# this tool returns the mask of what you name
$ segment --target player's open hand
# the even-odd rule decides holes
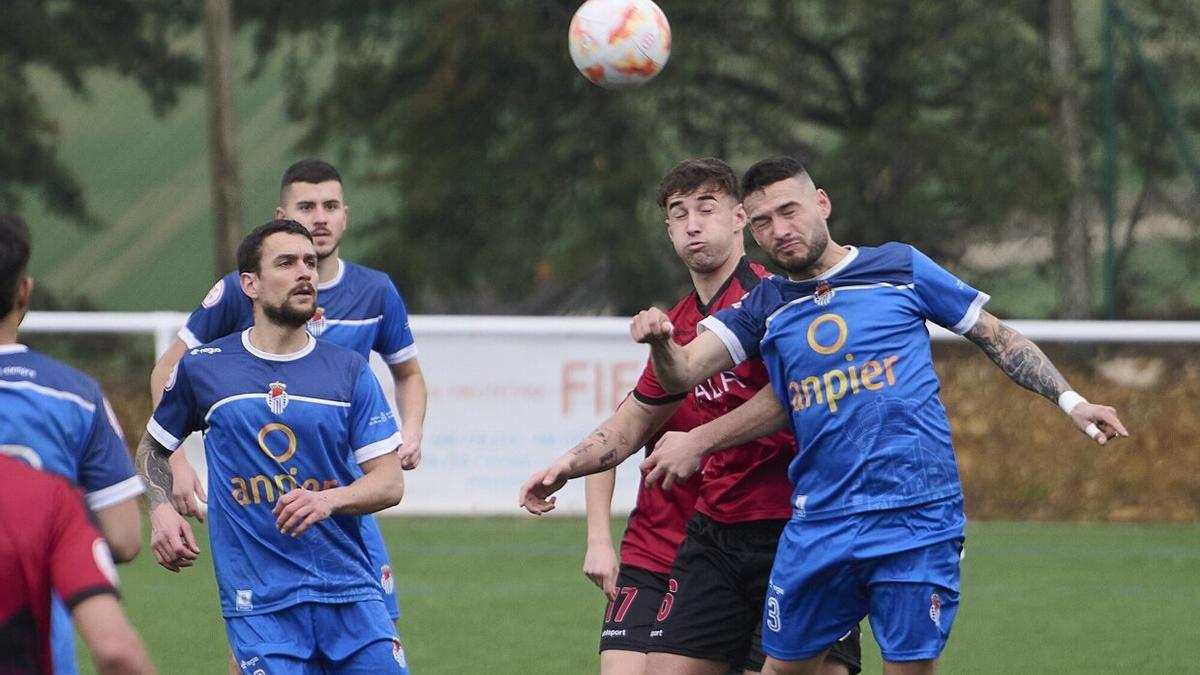
[[[319,492],[297,487],[281,495],[272,511],[277,518],[276,525],[281,533],[295,537],[299,536],[312,525],[330,517],[334,508],[327,498]]]
[[[660,484],[663,489],[669,490],[677,483],[684,483],[699,470],[705,448],[695,441],[695,435],[683,432],[667,432],[662,435],[656,444],[654,449],[642,463],[640,468],[645,477],[643,482],[648,489]]]
[[[566,468],[557,462],[534,473],[520,488],[518,499],[518,504],[534,515],[541,515],[555,509],[556,497],[551,496],[565,485],[567,481],[567,473]]]
[[[616,553],[611,543],[601,545],[588,545],[583,566],[584,575],[598,586],[611,602],[615,600],[617,595],[616,584],[619,568]]]
[[[181,568],[192,566],[200,551],[190,525],[170,504],[161,503],[150,512],[151,528],[151,549],[159,565],[172,572],[179,572]]]
[[[1095,404],[1084,401],[1079,403],[1072,409],[1070,416],[1077,427],[1100,445],[1104,445],[1110,440],[1118,436],[1123,437],[1128,437],[1128,432],[1117,416],[1115,409],[1109,406]]]
[[[173,479],[171,501],[175,509],[180,515],[195,517],[199,522],[204,522],[204,513],[197,501],[207,504],[207,497],[202,482],[182,452],[172,453],[170,464]]]
[[[634,340],[639,343],[649,343],[664,342],[670,339],[673,333],[673,326],[664,312],[657,308],[651,307],[636,314],[631,321],[630,332]]]
[[[422,437],[420,432],[414,432],[404,431],[404,440],[398,449],[397,454],[400,459],[402,469],[407,471],[417,468],[422,457],[421,448]]]

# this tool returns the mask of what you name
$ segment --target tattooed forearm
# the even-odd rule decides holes
[[[575,457],[575,468],[573,472],[576,477],[610,469],[621,462],[633,452],[632,445],[624,434],[601,427],[594,431],[569,452]]]
[[[1034,343],[987,312],[983,312],[975,326],[965,336],[980,347],[998,367],[1016,383],[1057,403],[1059,394],[1071,388],[1065,379],[1045,354]]]
[[[138,448],[135,461],[138,470],[146,484],[146,496],[148,507],[151,511],[160,504],[169,503],[169,499],[173,485],[173,479],[170,467],[168,451],[152,437],[147,432],[143,437]]]

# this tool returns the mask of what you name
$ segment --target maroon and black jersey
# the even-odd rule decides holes
[[[639,481],[636,505],[629,517],[628,524],[620,548],[621,565],[630,565],[661,574],[669,574],[677,550],[684,537],[686,523],[693,515],[701,481],[695,478],[684,483],[675,485],[671,490],[664,490],[659,487],[647,488]],[[670,431],[688,431],[705,421],[691,397],[687,397],[676,411],[646,444],[646,454],[650,452],[663,433]]]
[[[50,645],[50,596],[52,588],[69,608],[99,593],[115,593],[115,571],[106,542],[90,520],[79,492],[65,480],[55,475],[33,469],[17,459],[0,454],[0,673],[52,673]]]
[[[695,509],[720,523],[735,523],[772,519],[788,519],[791,515],[790,498],[792,487],[787,477],[787,468],[796,451],[793,438],[789,432],[780,432],[745,444],[709,455],[704,465]],[[702,382],[686,395],[687,402],[695,407],[699,419],[689,429],[712,420],[739,406],[770,383],[766,367],[758,360],[749,360]],[[712,313],[738,302],[769,273],[762,267],[743,259],[730,277],[708,305],[703,305],[694,290],[667,313],[674,327],[673,338],[678,344],[686,344],[695,338],[698,322]],[[638,400],[650,404],[663,404],[686,396],[666,394],[648,363],[633,393]]]

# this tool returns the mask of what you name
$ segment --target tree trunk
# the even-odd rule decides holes
[[[1073,23],[1073,0],[1049,0],[1048,51],[1050,68],[1058,89],[1056,124],[1069,191],[1054,233],[1054,258],[1058,274],[1057,293],[1057,314],[1060,318],[1081,319],[1090,318],[1092,305],[1090,255],[1090,241],[1087,219],[1087,191],[1084,182],[1084,161],[1079,117],[1077,60],[1078,54]]]
[[[204,0],[206,60],[205,65],[208,106],[209,140],[211,167],[211,191],[214,213],[213,231],[215,277],[219,277],[236,267],[235,252],[241,238],[242,220],[242,199],[237,157],[232,86],[232,26],[230,0]]]

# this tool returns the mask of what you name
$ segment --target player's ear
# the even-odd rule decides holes
[[[25,275],[19,282],[16,289],[14,308],[18,313],[19,321],[22,319],[28,310],[31,300],[32,292],[34,285],[34,281],[31,276]]]
[[[241,288],[244,294],[252,300],[257,298],[257,288],[258,276],[251,272],[242,272],[239,277]]]
[[[832,211],[832,203],[827,193],[822,188],[816,188],[816,200],[822,214],[823,218],[828,219]]]
[[[287,214],[282,206],[277,206],[275,210],[275,219],[287,219]]]
[[[734,217],[735,215],[734,232],[741,233],[746,225],[747,217],[743,204],[739,203],[735,206]]]

